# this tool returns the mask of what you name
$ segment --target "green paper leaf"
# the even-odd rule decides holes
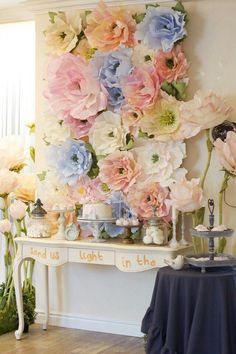
[[[55,23],[55,18],[57,15],[57,13],[55,12],[48,12],[49,18],[49,20],[51,23]]]
[[[171,8],[175,11],[178,11],[184,13],[186,13],[186,11],[183,5],[179,0],[174,7]]]
[[[42,171],[42,172],[37,174],[37,178],[38,177],[40,181],[44,181],[46,177],[47,173],[47,171]]]
[[[97,155],[97,160],[99,161],[105,158],[107,155]]]
[[[138,133],[138,138],[148,138],[148,133],[144,132],[143,133],[140,129]]]
[[[141,14],[136,13],[132,15],[132,17],[136,22],[138,24],[142,22],[146,14],[144,13],[139,13]]]
[[[30,156],[33,162],[35,162],[35,148],[32,146],[29,147]]]
[[[92,11],[90,10],[86,10],[85,13],[86,18],[88,15],[92,13]]]
[[[183,82],[174,81],[171,83],[166,82],[168,81],[164,81],[161,86],[161,89],[166,92],[166,93],[175,97],[176,99],[181,101],[185,99],[186,97],[186,84]]]
[[[148,7],[152,7],[157,8],[155,7],[160,7],[160,5],[156,3],[157,4],[147,4],[146,3],[145,8],[148,9]]]
[[[34,122],[32,123],[25,124],[27,125],[25,126],[29,128],[29,133],[31,134],[35,133],[35,123]]]
[[[89,143],[85,143],[85,147],[87,151],[95,155],[96,155],[94,150],[91,144]]]

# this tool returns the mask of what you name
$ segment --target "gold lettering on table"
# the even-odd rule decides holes
[[[47,259],[47,249],[45,248],[42,250],[34,249],[32,246],[31,249],[31,255],[34,256],[35,256],[42,259]]]
[[[59,252],[50,252],[50,259],[55,260],[59,260],[60,256],[59,258]]]
[[[138,264],[138,265],[143,266],[147,266],[156,267],[156,261],[152,259],[150,259],[145,255],[139,256],[141,255],[137,255],[136,259]]]
[[[126,269],[130,269],[132,265],[131,261],[127,259],[126,260],[123,256],[122,259],[122,266]]]
[[[103,255],[99,252],[101,251],[93,251],[88,253],[88,252],[80,250],[79,255],[80,259],[83,261],[88,262],[92,262],[103,261]]]
[[[40,250],[36,248],[31,247],[30,250],[31,255],[36,257],[40,259],[49,260],[47,259],[55,260],[59,260],[60,258],[60,253],[57,251],[52,251],[48,252],[47,248],[41,249]]]

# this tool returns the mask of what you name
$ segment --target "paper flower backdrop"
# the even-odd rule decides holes
[[[197,135],[202,129],[207,131],[210,155],[213,147],[209,142],[209,129],[227,119],[231,110],[222,98],[213,93],[203,95],[199,90],[192,100],[185,102],[186,90],[189,80],[187,71],[189,66],[182,44],[187,34],[186,26],[187,14],[182,4],[178,1],[174,7],[163,7],[155,5],[147,5],[145,12],[133,13],[125,7],[110,7],[100,0],[96,8],[91,11],[68,13],[50,13],[50,24],[44,33],[48,47],[48,52],[54,54],[48,68],[45,96],[51,110],[47,123],[48,130],[45,134],[45,142],[49,144],[51,168],[68,190],[68,194],[76,204],[109,199],[113,194],[119,192],[132,210],[141,218],[151,216],[155,206],[157,215],[168,219],[172,202],[182,211],[191,212],[201,206],[202,195],[207,169],[201,182],[195,179],[188,181],[185,176],[187,171],[181,167],[186,154],[185,140]],[[223,166],[229,165],[228,151],[231,147],[231,135],[225,143],[215,142]],[[179,204],[179,185],[186,195],[186,204]],[[65,132],[65,139],[60,135]]]

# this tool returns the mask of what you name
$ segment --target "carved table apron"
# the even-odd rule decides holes
[[[23,237],[15,238],[18,248],[16,257],[14,261],[13,275],[15,288],[17,308],[19,319],[19,326],[15,333],[16,340],[21,340],[24,327],[23,304],[22,295],[21,266],[24,260],[34,260],[44,265],[44,283],[46,291],[45,296],[45,320],[43,326],[43,330],[47,329],[49,317],[49,297],[48,274],[48,266],[60,266],[68,262],[107,265],[116,266],[120,271],[127,272],[138,272],[165,266],[164,259],[169,258],[174,258],[179,254],[186,254],[191,250],[191,246],[184,246],[174,249],[167,246],[148,246],[141,244],[124,245],[114,240],[101,243],[94,243],[87,241],[79,240],[75,241],[59,240],[54,240],[53,238],[39,239]]]

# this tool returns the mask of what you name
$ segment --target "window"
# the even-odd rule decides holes
[[[13,134],[27,136],[28,132],[25,124],[34,121],[35,115],[35,24],[32,20],[27,22],[23,22],[0,25],[0,43],[1,47],[0,64],[0,136],[4,136]]]

